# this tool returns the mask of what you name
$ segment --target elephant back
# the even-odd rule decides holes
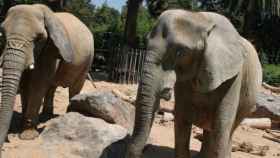
[[[74,53],[74,59],[73,63],[75,64],[84,63],[84,59],[91,59],[91,61],[93,57],[94,41],[93,36],[91,32],[84,23],[79,20],[78,18],[73,15],[69,13],[55,13],[55,14],[63,24],[68,35],[75,52]]]

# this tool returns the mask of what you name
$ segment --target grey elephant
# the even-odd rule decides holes
[[[240,36],[234,27],[226,17],[215,13],[207,12],[193,12],[182,10],[170,10],[162,13],[148,38],[147,55],[144,62],[142,78],[139,85],[136,103],[136,117],[134,130],[130,144],[129,143],[126,158],[140,158],[145,144],[150,132],[154,117],[154,113],[158,106],[161,92],[167,88],[163,86],[164,81],[174,69],[176,74],[175,91],[175,158],[190,158],[191,156],[189,147],[192,124],[196,125],[203,128],[203,142],[201,152],[196,156],[206,158],[231,158],[231,152],[232,134],[244,117],[248,116],[251,112],[255,110],[255,101],[256,93],[262,81],[262,73],[261,66],[256,51],[249,41]]]
[[[2,96],[0,108],[0,145],[2,146],[9,128],[17,91],[19,89],[23,106],[23,124],[24,130],[20,136],[23,139],[31,139],[37,136],[38,132],[35,129],[38,118],[38,115],[43,99],[44,103],[43,113],[53,114],[53,99],[55,90],[58,86],[69,87],[69,98],[79,93],[84,83],[93,59],[94,51],[93,36],[87,27],[77,18],[71,14],[67,13],[53,13],[47,6],[38,4],[33,5],[20,5],[10,8],[4,21],[1,26],[4,31],[6,41],[6,45],[2,55],[3,59],[3,79]]]

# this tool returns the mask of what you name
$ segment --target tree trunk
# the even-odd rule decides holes
[[[63,9],[66,4],[66,0],[44,0],[47,2],[45,2],[52,10],[56,12],[65,10]]]
[[[126,45],[133,48],[137,47],[137,37],[136,33],[137,21],[137,17],[140,5],[142,4],[143,0],[128,0],[127,11],[126,26],[125,24],[124,39],[125,45]]]

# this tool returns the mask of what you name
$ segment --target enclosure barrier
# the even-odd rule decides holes
[[[111,55],[109,61],[110,72],[109,76],[110,80],[117,83],[128,84],[133,84],[138,83],[138,82],[141,77],[142,67],[145,59],[146,51],[145,49],[136,49],[128,48],[122,47],[124,48],[114,48],[111,53]]]

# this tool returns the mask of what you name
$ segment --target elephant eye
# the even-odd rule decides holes
[[[176,55],[177,57],[181,57],[184,56],[184,52],[182,50],[178,50],[180,51],[177,51]]]
[[[177,57],[183,57],[187,55],[189,52],[190,54],[190,50],[189,49],[185,47],[180,47],[182,48],[177,49],[176,54]]]
[[[34,41],[37,42],[39,42],[43,40],[43,34],[39,33],[39,35],[38,33]]]

